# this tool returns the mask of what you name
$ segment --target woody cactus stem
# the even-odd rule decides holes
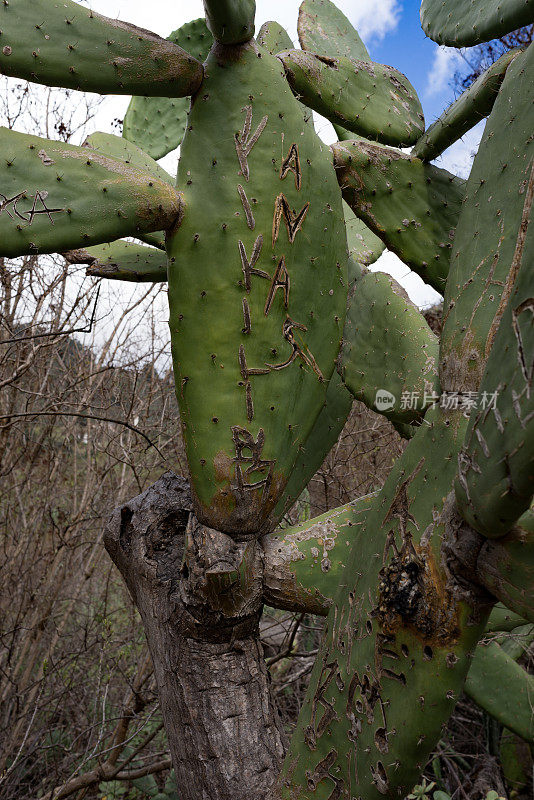
[[[533,291],[532,287],[533,47],[500,60],[426,132],[418,96],[405,75],[372,61],[356,30],[330,0],[303,0],[298,21],[299,51],[277,23],[267,23],[254,40],[254,0],[205,0],[206,19],[189,23],[165,38],[95,14],[72,0],[6,0],[0,8],[0,70],[5,74],[52,85],[112,93],[133,93],[122,138],[96,133],[81,148],[4,129],[0,130],[0,256],[63,252],[68,262],[87,263],[91,276],[138,281],[167,281],[174,376],[191,482],[191,505],[181,511],[171,480],[123,508],[112,520],[106,542],[139,608],[152,652],[175,769],[183,798],[262,800],[267,796],[309,800],[376,800],[406,796],[416,782],[463,685],[507,727],[531,737],[531,718],[486,693],[500,664],[519,695],[532,687],[502,643],[480,656],[479,642],[496,599],[523,620],[532,621],[532,521],[528,509],[533,493]],[[334,511],[299,530],[272,533],[338,437],[355,396],[389,418],[410,441],[380,492]],[[283,768],[284,735],[274,709],[258,641],[258,619],[263,603],[328,614],[327,630]],[[473,44],[532,21],[532,0],[423,0],[423,30],[444,45]],[[390,277],[365,271],[387,246],[445,296],[441,342]],[[427,162],[466,131],[480,115],[490,115],[468,183]],[[329,150],[308,123],[311,106],[334,121],[341,140]],[[155,161],[181,142],[177,184]],[[477,392],[498,401],[469,414],[469,401]],[[401,398],[414,394],[423,399],[407,408]],[[413,143],[411,155],[398,148]]]

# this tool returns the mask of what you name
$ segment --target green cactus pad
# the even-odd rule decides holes
[[[527,621],[522,617],[514,612],[509,610],[503,603],[497,603],[490,614],[486,627],[485,632],[510,631],[519,626],[526,624]]]
[[[504,603],[507,607],[531,622],[534,622],[534,512],[530,509],[518,521],[516,525],[505,537],[495,541],[487,541],[482,547],[477,564],[477,572],[480,582],[496,597]]]
[[[210,527],[233,533],[258,533],[275,528],[277,517],[268,519],[279,500],[300,451],[324,403],[326,390],[340,345],[346,306],[347,280],[347,255],[341,198],[328,149],[303,122],[300,108],[286,83],[281,63],[252,41],[235,53],[214,48],[206,60],[206,80],[195,97],[180,154],[179,181],[184,183],[187,207],[183,225],[174,237],[168,237],[170,324],[177,395],[184,432],[197,516]]]
[[[336,173],[346,201],[354,211],[383,242],[407,264],[438,291],[443,293],[448,272],[451,247],[464,193],[465,182],[446,171],[427,164],[418,159],[394,149],[359,141],[332,144]]]
[[[343,200],[343,207],[347,236],[349,256],[359,263],[365,266],[371,265],[378,259],[385,249],[384,243],[366,226],[364,222],[357,217],[347,203]]]
[[[336,443],[352,409],[353,397],[344,385],[338,372],[334,371],[328,385],[324,404],[306,441],[302,446],[290,477],[283,494],[275,510],[275,517],[282,517],[293,505],[298,499],[332,448]],[[349,286],[361,277],[362,271],[360,264],[349,257],[348,280]]]
[[[280,518],[293,506],[317,471],[332,448],[336,443],[352,409],[353,397],[347,389],[336,370],[330,379],[326,393],[325,402],[310,433],[300,451],[283,495],[275,511],[275,516]]]
[[[369,54],[359,35],[345,15],[329,0],[304,0],[300,6],[298,22],[298,31],[299,41],[303,49],[312,52],[334,58],[345,57],[361,61],[370,61]]]
[[[350,292],[339,367],[344,382],[355,398],[365,403],[368,407],[394,421],[408,423],[421,419],[428,407],[439,398],[438,360],[439,343],[424,317],[410,300],[403,289],[391,276],[378,272],[368,272],[356,281]]]
[[[525,204],[518,242],[496,316],[486,342],[489,355],[478,394],[480,402],[471,414],[469,427],[459,461],[459,473],[455,487],[458,506],[467,522],[487,538],[503,536],[530,506],[534,492],[534,395],[533,387],[534,367],[534,284],[532,270],[534,262],[534,223],[528,224],[534,195],[534,164],[525,191]]]
[[[479,645],[465,684],[465,692],[480,706],[505,727],[514,732],[526,741],[534,744],[534,714],[532,710],[532,699],[534,695],[534,676],[528,674],[525,668],[516,663],[497,642],[493,641],[485,645]]]
[[[164,182],[173,187],[176,185],[176,180],[168,173],[153,159],[139,147],[123,138],[111,134],[99,132],[95,132],[87,137],[83,144],[104,155],[108,155],[120,160],[133,167],[141,169],[151,174],[160,181]]]
[[[194,93],[201,83],[203,72],[201,63],[176,45],[150,32],[129,24],[104,17],[70,0],[10,0],[0,6],[0,70],[2,74],[48,85],[102,93],[181,97]]]
[[[285,29],[279,23],[270,21],[265,23],[261,27],[257,37],[258,44],[265,48],[271,55],[275,55],[283,50],[292,49],[294,45]],[[306,105],[300,104],[305,121],[313,126],[313,112]]]
[[[244,43],[253,38],[255,29],[254,22],[256,6],[254,0],[204,0],[204,5],[207,25],[216,40],[221,43],[229,45]]]
[[[520,51],[512,49],[496,61],[432,124],[415,145],[412,151],[412,155],[425,161],[430,161],[436,158],[444,151],[491,112],[507,69],[511,62]]]
[[[262,25],[257,35],[256,39],[259,45],[266,49],[271,55],[275,55],[283,50],[293,49],[294,45],[287,31],[278,23],[274,21],[268,21]]]
[[[369,494],[307,522],[280,530],[262,540],[265,553],[264,600],[269,605],[294,611],[298,610],[325,616],[333,602],[345,567],[358,545],[360,531],[371,508],[375,494]]]
[[[421,9],[421,23],[425,34],[439,44],[455,47],[468,47],[500,37],[534,21],[534,10],[532,0],[469,0],[422,0]]]
[[[367,61],[356,61],[346,58],[329,58],[298,50],[281,51],[277,56],[284,65],[287,79],[294,93],[306,105],[345,128],[363,136],[391,145],[404,145],[415,144],[424,131],[424,119],[422,109],[415,90],[404,75],[391,67]]]
[[[62,252],[116,239],[122,236],[137,236],[147,231],[168,228],[177,223],[182,211],[182,194],[146,170],[86,147],[78,147],[0,128],[0,149],[2,153],[2,193],[0,197],[0,252],[8,258],[31,253]]]
[[[530,203],[528,189],[534,155],[534,140],[532,136],[532,103],[534,99],[534,48],[529,47],[525,52],[517,56],[509,66],[493,109],[487,121],[482,140],[467,183],[465,200],[456,231],[451,258],[449,277],[445,294],[441,346],[441,382],[444,390],[460,392],[475,391],[479,389],[495,330],[503,311],[501,300],[504,290],[509,291],[523,245],[525,206]],[[492,383],[492,391],[498,390],[502,361]],[[523,315],[522,324],[532,318],[531,312]]]
[[[72,264],[88,264],[87,275],[97,277],[134,282],[167,282],[167,257],[162,251],[157,249],[119,240],[81,250],[70,251],[64,254],[67,261]]]
[[[401,797],[408,793],[420,775],[460,692],[470,663],[469,656],[484,628],[488,616],[482,611],[475,620],[468,600],[450,592],[439,561],[443,526],[435,520],[453,484],[457,453],[465,431],[465,421],[458,412],[445,413],[439,408],[430,410],[367,513],[339,585],[329,616],[324,642],[316,660],[309,687],[283,771],[282,796],[298,800],[325,799],[332,795],[379,800],[384,796]]]
[[[139,146],[154,159],[160,159],[180,145],[185,130],[187,114],[190,106],[190,98],[157,98],[142,96],[133,96],[124,117],[123,137]],[[213,37],[206,25],[204,18],[199,18],[184,25],[169,36],[169,40],[182,47],[200,62],[204,61],[213,42]]]

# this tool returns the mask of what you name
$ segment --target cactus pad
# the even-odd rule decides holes
[[[168,228],[177,223],[182,211],[182,194],[146,170],[86,147],[79,147],[1,128],[0,133],[0,149],[3,155],[2,178],[2,193],[0,197],[0,237],[2,254],[9,257],[32,253],[61,252],[113,240],[122,236],[137,236],[143,232]]]
[[[385,795],[403,797],[414,784],[441,732],[441,722],[448,716],[458,696],[470,664],[469,654],[485,627],[486,615],[482,612],[475,623],[469,603],[459,595],[450,596],[439,562],[442,530],[435,517],[453,483],[457,453],[465,431],[465,421],[458,412],[445,413],[440,409],[431,409],[375,499],[358,536],[358,547],[352,549],[328,618],[328,628],[313,670],[310,685],[284,767],[282,796],[289,798],[327,798],[334,794],[378,800]]]
[[[464,182],[446,171],[424,163],[420,160],[397,150],[359,141],[345,141],[332,145],[335,167],[345,200],[370,229],[384,241],[387,247],[436,289],[443,293],[448,272],[451,247],[464,193]]]
[[[304,0],[300,6],[298,22],[298,36],[302,49],[333,58],[344,57],[362,61],[370,61],[370,57],[359,35],[345,15],[329,0]]]
[[[378,272],[368,272],[356,281],[350,292],[348,310],[343,337],[343,346],[339,361],[339,368],[345,384],[355,398],[363,402],[370,408],[396,422],[410,423],[422,417],[429,405],[439,397],[438,362],[439,344],[437,338],[418,309],[408,298],[404,290],[391,276]]]
[[[500,37],[534,21],[534,10],[532,0],[422,0],[421,9],[421,23],[425,34],[439,44],[457,47],[468,47]]]
[[[371,265],[378,259],[385,249],[384,243],[366,226],[364,222],[357,217],[347,203],[343,200],[343,207],[347,237],[349,256],[354,259],[357,263],[367,266]]]
[[[84,145],[89,147],[98,152],[121,160],[125,163],[134,167],[139,168],[151,174],[160,181],[164,182],[173,187],[175,186],[176,180],[170,175],[151,157],[139,147],[123,138],[111,134],[99,132],[95,132],[86,138]]]
[[[200,86],[203,73],[201,63],[176,45],[150,32],[124,22],[112,20],[70,0],[11,0],[0,7],[0,70],[2,74],[49,85],[102,93],[125,94],[143,94],[178,97],[190,95]]]
[[[517,56],[509,66],[493,109],[487,121],[482,140],[467,183],[465,200],[456,231],[450,263],[450,272],[445,295],[441,344],[441,384],[445,391],[471,391],[479,389],[491,343],[488,337],[493,336],[504,309],[501,300],[505,286],[509,288],[511,279],[518,265],[514,255],[521,250],[528,187],[534,158],[534,140],[532,136],[532,102],[534,98],[534,47],[529,47],[525,52]],[[495,392],[499,383],[498,373],[493,380]]]
[[[98,245],[86,249],[67,252],[63,255],[69,263],[80,264],[88,264],[87,275],[104,278],[135,282],[167,282],[167,257],[162,251],[157,249],[120,240],[115,242]]]
[[[509,64],[520,51],[513,50],[506,53],[489,67],[428,129],[413,148],[412,155],[425,161],[429,161],[438,157],[442,152],[459,139],[469,130],[490,113]]]
[[[287,80],[296,95],[303,103],[339,125],[360,135],[393,145],[405,145],[414,144],[424,131],[424,119],[421,106],[415,90],[404,75],[391,67],[367,61],[356,61],[346,58],[329,58],[298,50],[290,50],[277,54],[285,67]]]
[[[252,41],[235,53],[213,49],[206,62],[206,77],[201,91],[195,97],[181,151],[179,181],[184,183],[188,207],[182,228],[168,240],[170,323],[177,393],[198,517],[208,526],[235,534],[250,534],[272,529],[278,519],[267,520],[279,500],[300,451],[324,403],[326,389],[340,345],[347,293],[347,254],[341,200],[328,149],[303,122],[300,108],[287,85],[280,62]]]
[[[255,0],[204,0],[204,4],[207,26],[217,41],[224,44],[233,45],[247,42],[254,36]]]

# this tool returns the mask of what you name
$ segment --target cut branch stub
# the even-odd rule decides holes
[[[356,133],[389,145],[405,145],[414,144],[424,131],[424,119],[421,105],[414,88],[403,74],[391,67],[368,61],[357,61],[342,57],[330,58],[299,50],[288,50],[277,55],[284,65],[287,79],[294,93],[303,103],[337,124]]]
[[[202,64],[178,46],[150,32],[130,24],[104,17],[70,0],[55,2],[48,0],[12,0],[3,3],[0,9],[0,69],[2,74],[48,85],[101,93],[124,94],[140,94],[179,97],[193,94],[199,88],[203,75]]]
[[[0,195],[0,252],[8,258],[25,254],[62,252],[116,239],[122,236],[137,236],[141,233],[169,228],[178,223],[183,212],[183,198],[179,192],[147,171],[86,147],[80,147],[19,133],[3,128],[0,132],[2,191]]]
[[[443,293],[448,272],[451,248],[464,194],[465,182],[445,170],[424,163],[420,160],[395,149],[359,140],[338,142],[332,146],[337,177],[345,200],[357,215],[403,261],[439,292]]]

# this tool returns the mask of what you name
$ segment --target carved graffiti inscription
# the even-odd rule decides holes
[[[44,190],[38,191],[33,195],[28,196],[26,191],[17,194],[9,198],[0,192],[0,215],[5,212],[10,218],[14,220],[18,218],[29,225],[33,223],[35,217],[39,215],[46,214],[53,225],[55,223],[51,215],[54,213],[59,213],[64,211],[64,209],[58,208],[49,208],[45,202],[48,196],[48,192]],[[31,209],[23,211],[19,209],[19,204],[21,200],[33,199]]]
[[[268,117],[264,116],[254,132],[255,133],[251,133],[252,123],[252,106],[246,106],[243,110],[245,113],[245,121],[242,130],[234,134],[236,151],[243,176],[247,182],[250,174],[249,172],[248,157],[252,149],[257,142],[267,123]]]
[[[297,144],[292,144],[288,154],[282,164],[280,174],[280,179],[285,179],[289,172],[294,172],[295,185],[298,191],[301,187],[302,177],[300,165],[299,153]]]
[[[294,242],[296,235],[301,228],[311,203],[307,202],[298,213],[292,210],[287,200],[283,194],[279,194],[275,201],[275,206],[272,229],[272,245],[274,246],[278,238],[281,220],[284,219],[286,226],[290,243]]]
[[[263,238],[261,234],[256,238],[249,262],[243,242],[239,239],[238,244],[243,274],[244,274],[246,291],[250,293],[251,287],[251,276],[255,275],[259,277],[265,278],[270,280],[270,276],[266,271],[255,268],[255,267],[260,255],[263,244]]]
[[[262,453],[265,441],[264,430],[260,428],[256,439],[247,429],[239,426],[232,426],[232,436],[236,454],[234,459],[236,484],[232,489],[243,490],[255,490],[262,487],[264,492],[268,492],[272,481],[272,474],[275,461],[262,459]],[[266,476],[253,482],[249,480],[253,473],[259,473]]]

